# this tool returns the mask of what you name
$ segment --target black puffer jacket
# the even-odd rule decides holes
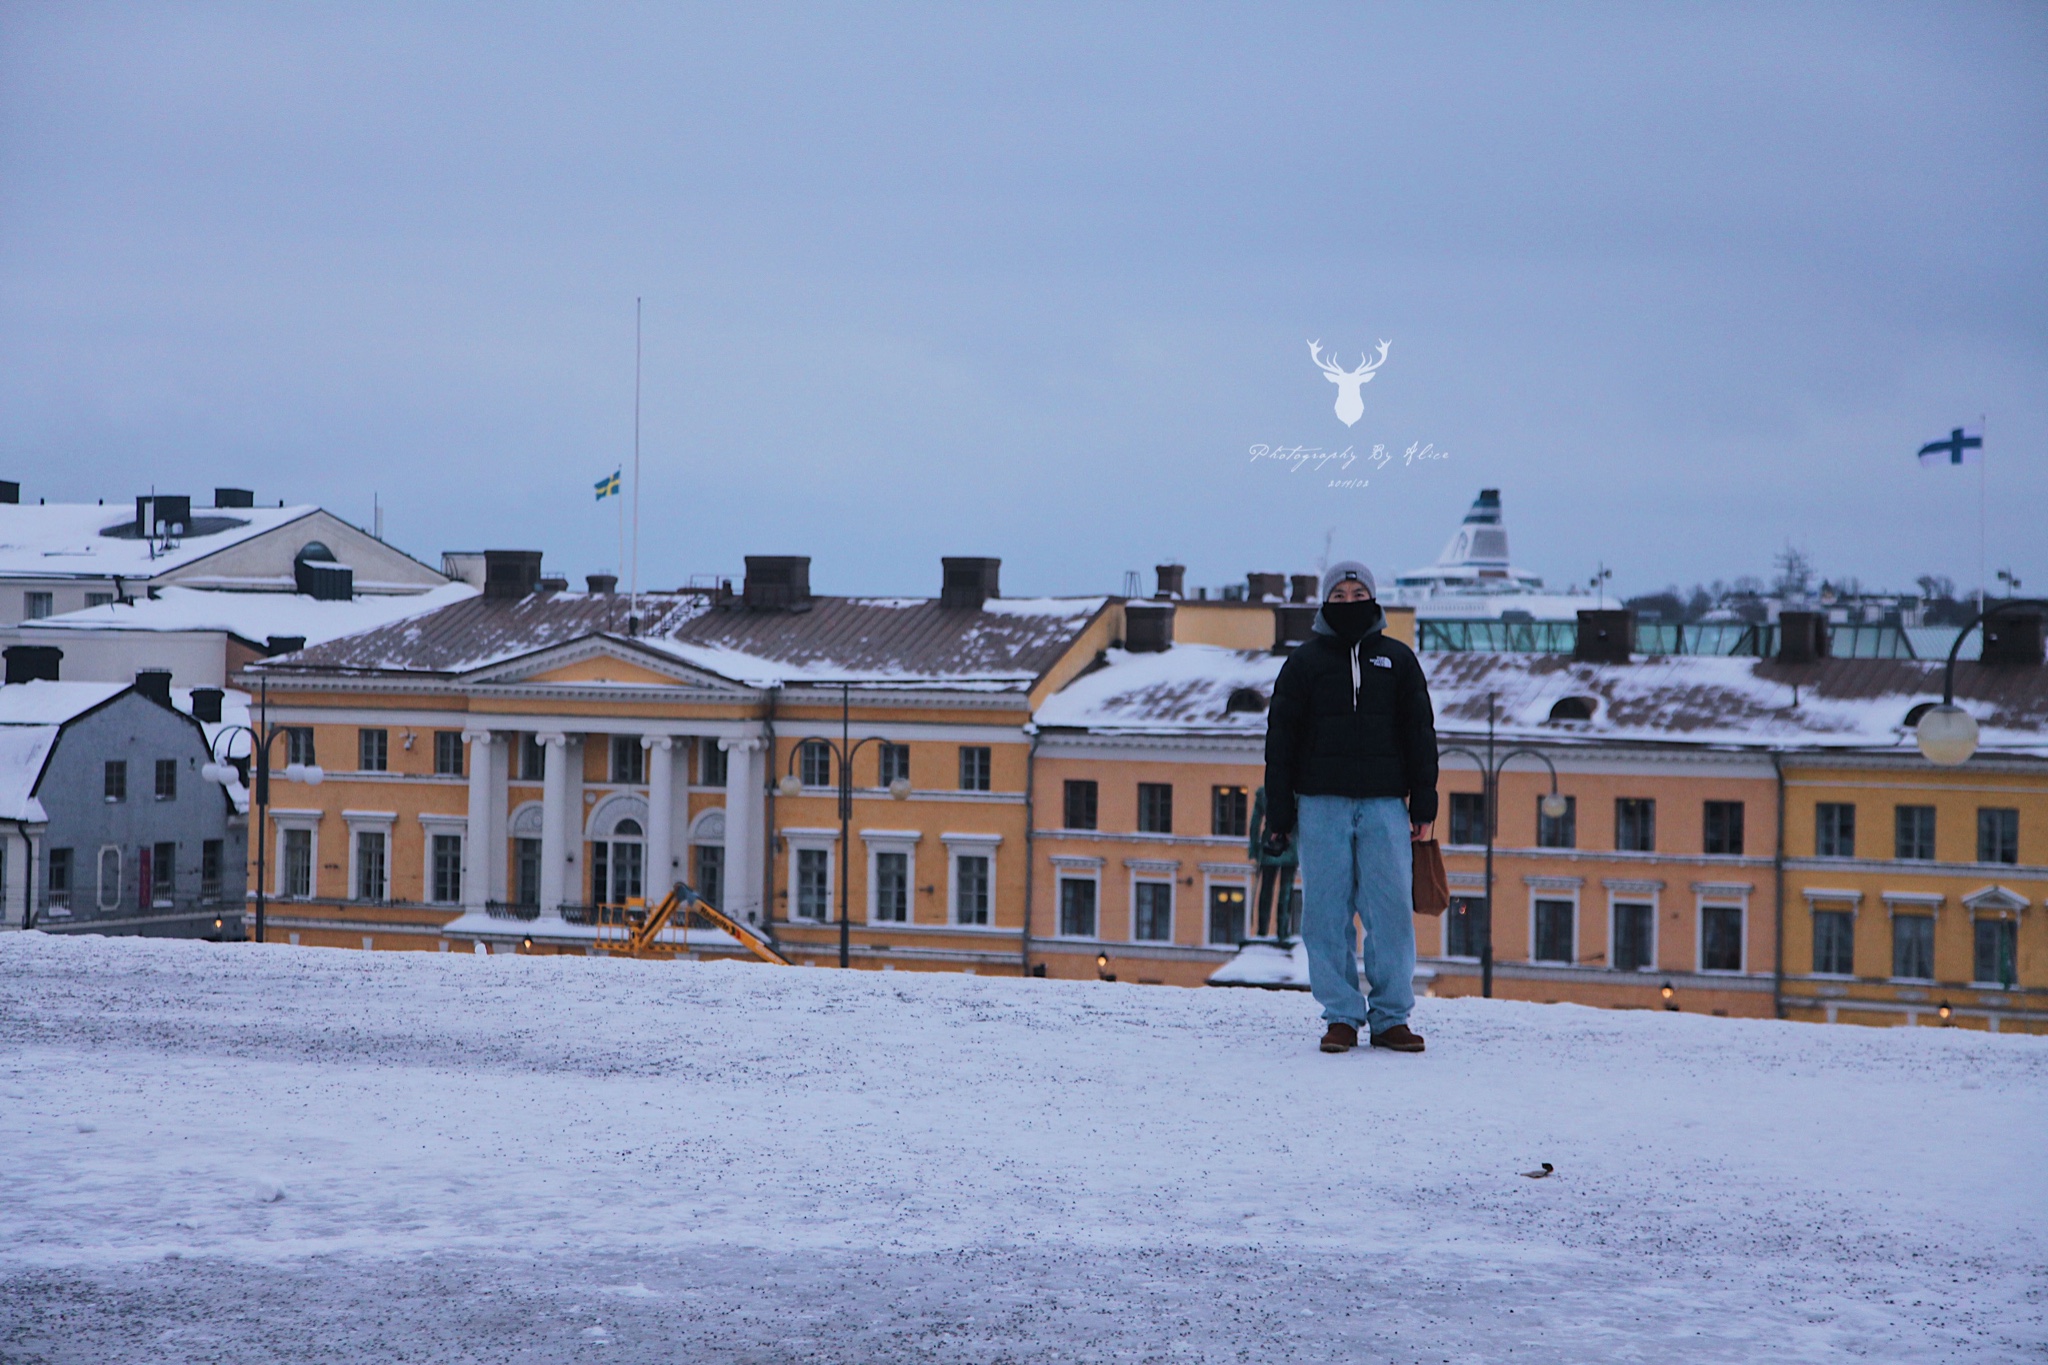
[[[1279,673],[1268,715],[1265,788],[1268,826],[1273,832],[1292,833],[1298,815],[1298,795],[1334,795],[1358,798],[1394,797],[1407,800],[1411,822],[1430,822],[1437,818],[1437,742],[1426,680],[1414,652],[1375,627],[1354,647],[1320,632],[1298,647]]]

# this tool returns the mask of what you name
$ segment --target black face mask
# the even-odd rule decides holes
[[[1343,602],[1326,602],[1321,609],[1322,617],[1340,639],[1348,645],[1357,643],[1381,618],[1381,609],[1374,599]]]

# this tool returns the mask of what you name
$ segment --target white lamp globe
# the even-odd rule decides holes
[[[1551,819],[1563,818],[1569,808],[1567,800],[1562,794],[1553,792],[1543,797],[1540,804],[1542,814]]]
[[[1938,766],[1958,766],[1966,762],[1976,751],[1979,734],[1977,723],[1965,710],[1952,704],[1945,703],[1930,708],[1921,717],[1916,726],[1916,741],[1924,757]]]
[[[793,797],[800,794],[803,786],[801,777],[794,773],[785,775],[778,781],[778,789],[780,794],[786,797]]]
[[[911,793],[912,788],[909,778],[900,776],[893,779],[888,786],[889,795],[894,799],[899,800],[907,799]]]

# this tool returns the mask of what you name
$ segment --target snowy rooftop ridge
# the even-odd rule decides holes
[[[0,577],[126,576],[146,580],[318,512],[318,506],[304,504],[284,507],[193,508],[194,532],[175,541],[165,550],[132,534],[135,513],[132,504],[0,504]]]
[[[363,595],[344,601],[319,600],[298,593],[242,592],[187,588],[173,584],[157,589],[155,598],[139,597],[127,603],[110,603],[20,623],[21,630],[60,632],[86,630],[159,631],[221,631],[260,645],[271,636],[303,636],[309,644],[317,644],[413,617],[478,595],[478,589],[464,582],[454,582],[414,595]]]

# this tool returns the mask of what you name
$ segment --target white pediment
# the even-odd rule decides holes
[[[1961,897],[1962,904],[1974,912],[2007,912],[2016,913],[2027,908],[2030,902],[2027,898],[2003,886],[1990,885]]]

